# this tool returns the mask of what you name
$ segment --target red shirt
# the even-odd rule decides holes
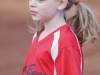
[[[64,25],[60,27],[54,31],[44,38],[38,42],[39,35],[40,35],[42,31],[40,32],[38,36],[34,35],[33,41],[27,56],[25,64],[23,70],[22,75],[82,75],[83,71],[83,56],[81,47],[76,36],[69,26],[69,25],[65,24],[67,25]]]

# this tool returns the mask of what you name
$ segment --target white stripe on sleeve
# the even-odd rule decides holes
[[[76,35],[71,28],[70,28],[74,35],[75,35],[77,42],[80,52],[81,56],[81,61],[80,65],[81,73],[80,75],[82,75],[82,66],[83,68],[82,63],[82,53],[79,42],[78,43],[78,39]]]

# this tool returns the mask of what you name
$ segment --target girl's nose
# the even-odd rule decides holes
[[[29,7],[36,7],[36,5],[35,1],[31,0],[30,2],[29,0]]]

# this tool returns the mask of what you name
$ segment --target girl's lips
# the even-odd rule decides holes
[[[38,13],[34,11],[31,11],[31,12],[32,15],[36,15]]]

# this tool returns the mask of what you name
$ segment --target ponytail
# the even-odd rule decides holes
[[[92,11],[90,11],[92,10],[87,7],[86,8],[86,4],[85,6],[84,4],[80,2],[77,6],[76,13],[76,14],[67,20],[67,22],[71,27],[74,32],[78,38],[81,44],[84,44],[91,40],[92,42],[96,39],[98,38],[97,33],[98,31],[97,30],[99,29],[99,25]],[[70,9],[73,4],[69,2],[67,7],[64,9],[66,10]]]

